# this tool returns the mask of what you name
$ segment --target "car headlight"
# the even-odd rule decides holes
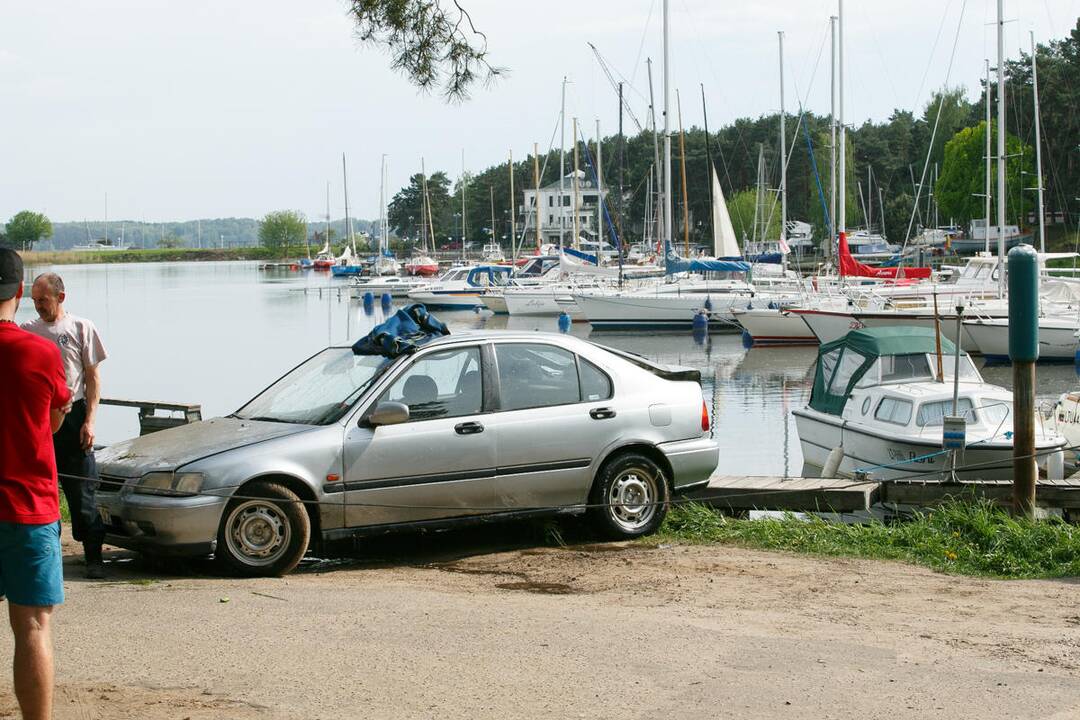
[[[197,494],[201,491],[205,476],[201,473],[193,473],[151,472],[142,476],[134,487],[134,492],[144,494],[167,495],[192,495]]]

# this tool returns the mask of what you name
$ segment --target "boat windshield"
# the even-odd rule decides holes
[[[959,380],[966,381],[980,382],[982,379],[976,368],[968,355],[962,354],[960,357],[960,369]],[[943,373],[945,378],[953,378],[955,364],[953,355],[942,354],[942,365]],[[928,355],[927,357],[933,364],[931,366],[936,368],[936,358]]]
[[[234,416],[242,419],[313,425],[326,425],[337,421],[350,409],[360,395],[382,374],[392,361],[382,356],[355,355],[350,348],[327,348],[292,370],[237,411]]]

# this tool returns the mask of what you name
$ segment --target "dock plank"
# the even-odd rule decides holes
[[[784,510],[800,512],[842,512],[865,511],[877,501],[880,491],[880,482],[857,482],[852,480],[770,476],[760,477],[746,477],[718,475],[712,478],[707,486],[691,493],[689,497],[723,510]]]

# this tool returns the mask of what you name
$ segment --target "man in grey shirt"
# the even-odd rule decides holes
[[[100,397],[100,378],[98,366],[107,356],[95,326],[90,320],[67,313],[63,305],[66,296],[63,280],[56,273],[43,273],[35,279],[31,294],[39,318],[22,324],[23,329],[45,338],[59,347],[69,390],[73,401],[71,410],[54,436],[56,460],[61,485],[70,511],[73,538],[83,543],[87,577],[95,579],[104,577],[102,550],[105,528],[96,508],[96,493],[98,478],[93,449],[96,414]]]

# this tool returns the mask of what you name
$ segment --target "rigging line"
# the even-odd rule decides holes
[[[644,48],[645,42],[648,36],[654,10],[655,10],[656,0],[652,0],[646,20],[639,46],[638,53],[633,68],[630,85],[633,89],[633,80],[635,80],[640,67],[642,56],[644,52]]]
[[[917,188],[912,211],[907,228],[903,247],[901,251],[901,258],[909,242],[917,208],[920,201],[921,191],[925,181],[938,130],[943,108],[945,104],[945,93],[943,93],[939,101],[933,129],[927,150],[926,158],[921,174],[919,184]],[[953,67],[957,48],[963,24],[963,20],[968,0],[963,0],[958,21],[952,50],[945,78],[944,86],[947,87]]]
[[[934,65],[934,57],[943,32],[948,14],[953,4],[953,0],[949,0],[943,12],[935,38],[930,51],[927,57],[927,64],[925,69],[917,92],[910,106],[914,112],[922,95],[924,89],[931,69]],[[961,19],[964,12],[962,7],[961,12]],[[966,0],[963,2],[966,6]]]

